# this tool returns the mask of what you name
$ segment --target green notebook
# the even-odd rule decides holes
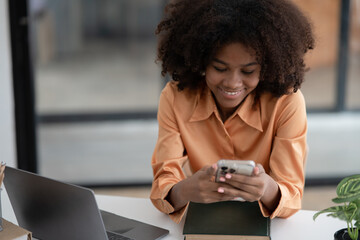
[[[270,239],[270,219],[263,217],[257,202],[226,201],[207,204],[196,203],[190,202],[184,226],[183,233],[186,240],[199,240],[203,239],[210,240],[214,239],[231,240],[244,239],[248,240],[259,239]]]

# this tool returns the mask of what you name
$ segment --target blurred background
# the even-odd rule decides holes
[[[24,40],[29,52],[31,78],[33,89],[29,88],[35,116],[32,146],[32,157],[26,156],[17,160],[21,162],[31,161],[30,168],[43,175],[64,181],[92,187],[100,192],[109,188],[120,191],[124,189],[131,194],[139,190],[141,196],[147,196],[152,179],[150,160],[157,137],[156,111],[160,93],[167,80],[160,76],[160,67],[155,63],[156,45],[155,29],[162,16],[166,0],[29,0],[22,5],[9,2],[10,19],[14,19],[13,8],[22,9],[27,13],[28,38]],[[308,115],[308,139],[309,151],[306,169],[306,190],[314,188],[317,193],[330,189],[344,176],[360,172],[360,0],[293,0],[312,21],[316,38],[316,49],[305,58],[310,69],[305,76],[305,82],[301,89],[306,99]],[[18,46],[12,39],[12,52]],[[15,66],[15,72],[22,69]],[[12,25],[12,31],[17,28]]]

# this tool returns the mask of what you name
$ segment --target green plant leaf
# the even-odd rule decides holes
[[[357,208],[357,212],[354,218],[355,222],[355,227],[359,229],[360,229],[360,199],[355,201],[352,203],[356,204]]]
[[[357,229],[360,229],[360,221],[356,221],[354,225]]]
[[[356,204],[354,203],[350,203],[350,204],[346,206],[344,213],[346,218],[349,222],[354,220],[358,212],[358,209]]]
[[[326,213],[331,213],[327,215],[329,216],[336,217],[340,216],[340,218],[342,214],[339,214],[344,212],[344,206],[332,206],[334,207],[330,207],[317,212],[317,213],[314,214],[313,219],[314,220],[320,215]],[[340,220],[345,220],[345,218],[344,218]]]
[[[328,216],[330,216],[347,222],[351,222],[355,218],[356,214],[358,211],[356,204],[352,203],[348,204],[350,205],[343,205],[330,207],[320,211],[314,214],[313,219],[314,220],[321,214],[328,213],[327,217]]]
[[[332,199],[333,202],[338,203],[350,202],[355,200],[360,199],[360,174],[356,174],[358,175],[353,175],[345,178],[338,184],[336,192],[337,192],[338,197]]]
[[[353,232],[351,228],[355,227],[360,230],[360,174],[356,174],[358,175],[353,175],[345,178],[338,184],[336,192],[337,193],[337,197],[331,200],[336,203],[342,203],[342,205],[335,206],[327,208],[314,214],[313,218],[314,220],[321,214],[327,213],[327,215],[347,222],[348,230],[352,238],[356,237],[357,231]]]

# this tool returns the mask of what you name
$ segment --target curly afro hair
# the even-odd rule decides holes
[[[298,8],[289,0],[176,0],[169,3],[165,9],[165,16],[157,27],[156,33],[159,37],[157,61],[162,63],[162,75],[170,74],[173,80],[178,82],[177,86],[180,91],[186,88],[196,89],[204,85],[205,79],[202,73],[211,62],[217,51],[227,44],[239,42],[255,50],[258,62],[261,66],[260,81],[255,91],[257,98],[264,92],[269,92],[276,97],[295,92],[299,89],[303,81],[305,69],[304,56],[306,52],[314,47],[314,39],[310,22]]]

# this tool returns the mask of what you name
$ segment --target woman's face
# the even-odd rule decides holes
[[[207,66],[205,74],[206,82],[213,94],[222,119],[225,120],[234,112],[247,95],[255,89],[259,82],[259,78],[261,67],[257,62],[255,52],[253,49],[246,48],[242,43],[231,43],[219,49],[211,63]]]

